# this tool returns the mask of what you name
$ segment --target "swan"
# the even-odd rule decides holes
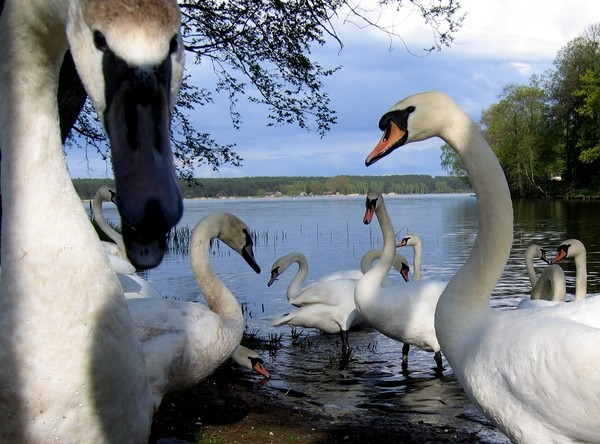
[[[402,239],[397,245],[398,248],[406,246],[412,246],[414,251],[413,262],[413,280],[420,280],[421,278],[422,247],[422,243],[421,239],[418,235],[414,234],[409,234]]]
[[[123,238],[106,220],[103,214],[102,209],[104,202],[116,202],[116,192],[108,186],[102,186],[96,192],[92,201],[92,213],[94,220],[98,226],[113,242],[101,241],[112,267],[117,274],[126,299],[152,297],[160,297],[159,293],[148,281],[137,274],[135,268],[127,258],[126,250]]]
[[[366,252],[361,259],[361,270],[346,270],[331,273],[314,282],[310,283],[303,287],[309,268],[307,259],[302,253],[293,252],[277,259],[272,265],[270,280],[267,284],[269,288],[293,263],[298,263],[298,270],[290,282],[286,291],[286,296],[291,305],[298,306],[315,302],[336,304],[338,296],[341,292],[335,290],[335,286],[342,285],[339,280],[349,280],[354,281],[361,277],[365,271],[371,268],[373,262],[381,256],[381,249],[373,249]],[[408,260],[398,253],[394,260],[394,266],[404,279],[408,281]],[[381,285],[391,285],[391,281],[386,277]],[[350,296],[353,300],[353,290]]]
[[[365,160],[367,167],[405,144],[438,136],[456,151],[467,170],[476,195],[479,220],[478,233],[468,259],[448,284],[440,298],[435,312],[435,326],[442,349],[459,382],[472,402],[504,433],[514,442],[535,443],[600,442],[600,349],[600,298],[588,298],[580,302],[528,310],[491,310],[489,303],[491,292],[500,278],[508,260],[513,240],[513,217],[512,204],[506,179],[497,159],[473,121],[449,96],[439,92],[427,92],[408,97],[397,103],[380,119],[379,126],[385,134]],[[570,379],[564,375],[578,375]]]
[[[569,239],[561,243],[557,249],[557,255],[551,260],[551,264],[555,264],[560,261],[566,258],[573,258],[575,262],[576,274],[575,301],[581,301],[586,299],[587,293],[587,272],[586,249],[583,243],[576,239]]]
[[[377,216],[383,235],[384,242],[383,253],[379,262],[359,279],[354,292],[354,300],[357,308],[367,322],[384,335],[404,343],[402,358],[403,369],[407,367],[409,346],[413,345],[427,351],[433,351],[438,370],[442,370],[442,357],[434,325],[434,315],[436,304],[447,283],[433,280],[415,280],[383,289],[380,284],[382,279],[387,273],[396,248],[394,229],[380,192],[368,191],[366,201],[366,211],[363,220],[366,225],[372,221],[373,215]]]
[[[118,206],[131,231],[139,231],[145,238],[130,237],[130,248],[143,248],[141,262],[147,265],[160,260],[162,252],[152,247],[180,215],[181,201],[175,178],[169,142],[169,112],[177,94],[183,68],[183,46],[179,31],[179,10],[175,0],[133,1],[37,0],[28,1],[6,0],[0,18],[0,124],[2,211],[0,309],[0,442],[147,442],[153,414],[150,389],[142,349],[117,278],[70,180],[62,147],[56,101],[58,69],[69,44],[84,85],[106,126],[113,155],[115,177],[123,195]],[[149,107],[135,101],[135,91],[155,94],[157,100]],[[152,89],[153,71],[158,70],[161,81]],[[147,228],[149,217],[156,219],[156,229]],[[150,139],[144,136],[147,128],[153,128]]]
[[[528,246],[525,252],[525,262],[532,289],[530,297],[523,298],[519,303],[517,308],[528,308],[546,305],[553,305],[565,301],[566,291],[566,282],[564,272],[560,266],[556,265],[548,265],[543,271],[538,279],[535,272],[533,260],[537,257],[547,263],[551,262],[547,258],[546,251],[537,244],[533,243]]]
[[[198,303],[160,298],[131,299],[127,301],[137,334],[141,342],[153,397],[154,408],[157,409],[165,394],[187,387],[200,381],[208,376],[232,355],[242,339],[245,326],[242,310],[237,300],[215,273],[210,264],[210,245],[212,240],[218,238],[243,257],[256,273],[261,271],[254,258],[252,241],[248,227],[238,218],[228,213],[215,212],[210,214],[199,221],[193,231],[190,243],[190,260],[193,272],[208,306]]]

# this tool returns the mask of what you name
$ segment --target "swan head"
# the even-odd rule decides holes
[[[441,134],[448,118],[448,107],[456,108],[455,102],[448,96],[440,92],[425,92],[410,96],[397,103],[386,113],[382,116],[379,122],[379,128],[384,132],[379,142],[365,160],[365,165],[369,166],[392,152],[397,148],[411,142],[424,140]]]
[[[413,246],[420,245],[421,241],[419,236],[415,234],[410,234],[406,236],[398,243],[397,243],[396,247]]]
[[[546,264],[550,264],[551,263],[547,256],[547,251],[539,246],[538,244],[532,244],[527,247],[526,254],[526,258],[538,258],[545,262]]]
[[[370,224],[378,208],[383,205],[383,197],[380,192],[372,191],[368,191],[366,199],[366,209],[365,214],[363,218],[363,222],[365,225]]]
[[[271,273],[270,278],[267,284],[268,288],[276,281],[281,274],[287,270],[292,263],[302,261],[306,262],[306,258],[300,253],[296,252],[292,252],[276,260],[273,264],[271,268]]]
[[[81,0],[70,3],[67,25],[67,37],[79,76],[104,126],[110,142],[115,180],[119,192],[116,202],[122,219],[123,235],[128,257],[138,269],[150,268],[161,262],[166,246],[166,234],[179,220],[184,209],[176,179],[170,143],[170,116],[180,87],[183,71],[184,50],[180,30],[180,14],[176,0]]]
[[[574,258],[582,255],[585,259],[586,251],[584,244],[580,241],[576,239],[570,239],[562,242],[557,249],[557,253],[554,258],[550,262],[550,264],[555,264],[560,261],[566,258]]]
[[[217,237],[232,249],[240,254],[248,264],[257,274],[261,272],[260,266],[257,263],[254,256],[252,236],[248,227],[245,223],[235,216],[228,213],[213,213],[212,217],[216,217],[218,219],[216,223],[219,228],[219,232]],[[209,219],[211,216],[207,216]]]
[[[246,347],[239,345],[236,349],[232,355],[232,359],[238,364],[244,367],[254,370],[267,378],[270,378],[270,374],[266,367],[264,366],[264,362],[255,351]]]

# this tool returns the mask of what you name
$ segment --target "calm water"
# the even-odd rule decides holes
[[[411,348],[408,372],[403,373],[400,364],[401,345],[372,330],[352,332],[349,340],[353,349],[350,361],[340,369],[340,342],[337,335],[322,335],[313,329],[298,329],[302,334],[301,344],[292,344],[291,327],[270,327],[270,318],[291,311],[285,296],[286,288],[297,267],[291,266],[272,287],[267,287],[271,265],[278,258],[293,251],[303,252],[310,264],[307,283],[333,271],[357,268],[362,254],[373,247],[382,247],[382,234],[376,221],[366,227],[362,222],[365,197],[354,197],[200,200],[186,201],[184,216],[180,224],[193,228],[199,219],[213,211],[226,211],[241,217],[258,236],[254,252],[263,272],[257,276],[239,256],[223,245],[215,247],[212,262],[213,268],[245,307],[247,332],[263,337],[284,333],[280,347],[275,353],[259,349],[273,375],[268,388],[297,394],[331,413],[342,415],[368,408],[389,412],[421,412],[424,418],[440,415],[454,418],[469,410],[469,404],[447,365],[442,378],[435,377],[433,354]],[[600,293],[600,230],[597,218],[600,213],[600,202],[562,201],[515,201],[515,234],[512,252],[504,274],[492,296],[491,304],[498,309],[511,309],[530,289],[523,258],[525,248],[534,241],[550,251],[550,257],[563,239],[577,238],[585,243],[588,253],[588,293]],[[428,195],[424,196],[385,196],[385,201],[399,238],[408,233],[417,233],[423,240],[423,279],[449,280],[464,262],[470,252],[477,230],[476,199],[468,195]],[[171,255],[158,267],[145,274],[163,296],[192,301],[204,301],[191,272],[188,256]],[[564,261],[569,294],[574,292],[574,264]],[[118,220],[115,208],[107,204],[105,213],[108,219]],[[399,251],[412,261],[412,249],[404,248]],[[487,441],[502,441],[502,436],[487,436]]]

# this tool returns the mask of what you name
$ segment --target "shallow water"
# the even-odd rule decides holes
[[[333,271],[357,268],[362,255],[368,249],[382,247],[382,236],[377,221],[367,226],[362,223],[364,211],[364,197],[315,197],[264,199],[186,200],[184,216],[179,226],[193,227],[200,218],[213,211],[227,211],[243,219],[256,234],[255,256],[263,271],[257,276],[239,256],[222,244],[215,244],[211,259],[213,267],[244,307],[248,334],[264,338],[283,335],[276,351],[259,350],[272,374],[269,387],[309,401],[330,414],[343,415],[367,409],[393,413],[408,412],[422,414],[424,419],[440,420],[440,415],[448,421],[461,417],[465,423],[477,424],[484,419],[472,408],[446,362],[443,375],[436,374],[432,354],[411,347],[408,371],[403,371],[400,362],[401,344],[369,328],[350,332],[351,356],[347,362],[340,360],[341,343],[338,335],[324,335],[313,329],[295,328],[299,338],[293,339],[291,327],[273,327],[269,324],[275,316],[292,310],[285,297],[286,288],[298,267],[292,266],[271,287],[267,287],[271,265],[277,258],[293,251],[300,251],[307,257],[310,267],[307,283]],[[492,296],[491,305],[498,309],[512,309],[530,289],[523,258],[525,248],[534,241],[548,250],[550,257],[563,239],[578,238],[585,243],[588,251],[588,293],[600,293],[598,274],[600,270],[600,238],[596,215],[600,214],[600,203],[563,201],[515,201],[515,240],[507,267]],[[417,233],[423,240],[423,279],[449,280],[465,261],[471,249],[477,230],[476,199],[469,195],[428,195],[424,196],[384,196],[399,239],[408,233]],[[185,255],[173,254],[167,256],[160,266],[143,274],[164,296],[191,301],[203,301]],[[566,261],[563,266],[567,275],[568,294],[574,292],[574,265]],[[482,442],[507,441],[500,433],[482,431]],[[105,213],[108,219],[119,221],[114,206],[107,205]],[[412,261],[412,248],[398,250]],[[400,280],[400,276],[392,275],[392,280]]]

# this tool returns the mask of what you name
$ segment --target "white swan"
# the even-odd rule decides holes
[[[143,352],[118,281],[68,175],[61,142],[56,101],[58,71],[69,41],[76,64],[86,89],[107,126],[113,156],[123,161],[115,163],[115,174],[127,189],[120,210],[128,213],[130,225],[138,226],[137,216],[152,202],[150,216],[160,215],[163,229],[177,216],[178,194],[166,192],[176,185],[169,144],[169,101],[174,101],[181,78],[183,50],[179,33],[179,11],[175,1],[136,1],[133,9],[131,1],[30,1],[6,0],[0,18],[0,125],[2,209],[0,307],[0,442],[116,442],[147,443],[153,413]],[[162,99],[152,105],[152,113],[134,102],[123,104],[121,87],[151,92],[148,83],[157,64],[165,81],[155,91]],[[149,151],[126,125],[139,125],[141,132],[153,127],[152,141],[163,141],[160,152],[153,142]],[[128,70],[143,72],[143,77],[129,76]],[[148,168],[147,160],[157,163]]]
[[[298,263],[298,270],[290,282],[286,291],[286,297],[291,304],[298,307],[307,303],[315,302],[336,304],[340,292],[334,289],[340,284],[339,280],[356,280],[362,276],[364,272],[370,269],[374,261],[381,256],[382,249],[373,249],[366,252],[361,259],[360,270],[347,270],[330,273],[316,281],[303,286],[309,270],[308,261],[302,253],[292,252],[276,260],[271,267],[271,275],[268,284],[269,288],[293,263]],[[407,259],[398,253],[394,259],[393,266],[406,281],[408,278],[408,270]],[[386,276],[381,285],[391,285],[391,280]],[[353,300],[353,290],[349,297]]]
[[[421,280],[422,248],[422,243],[421,239],[418,235],[414,234],[409,234],[402,239],[397,245],[398,248],[406,246],[412,246],[414,254],[413,259],[413,280]]]
[[[560,266],[556,265],[547,265],[537,279],[534,266],[534,259],[538,258],[549,264],[546,254],[546,251],[537,244],[533,243],[526,248],[525,255],[525,262],[532,289],[530,297],[523,298],[519,303],[517,308],[529,308],[560,303],[565,301],[566,291],[566,281],[564,272]]]
[[[98,226],[113,242],[101,241],[104,247],[111,265],[117,274],[119,280],[124,293],[125,298],[130,299],[135,298],[160,297],[158,291],[145,279],[138,275],[135,268],[127,258],[125,246],[122,236],[107,222],[103,214],[102,208],[104,202],[111,202],[115,203],[116,192],[108,186],[102,186],[97,191],[92,202],[92,213],[95,221]]]
[[[573,258],[575,262],[576,272],[576,277],[575,300],[580,301],[585,300],[587,295],[587,268],[586,249],[583,243],[576,239],[568,239],[570,240],[563,241],[557,249],[557,254],[551,261],[552,265],[566,258]]]
[[[197,223],[190,241],[190,260],[195,277],[208,305],[163,298],[129,299],[128,305],[142,345],[155,408],[159,406],[163,396],[167,393],[184,388],[200,381],[208,376],[234,353],[242,338],[245,324],[239,302],[214,272],[210,264],[210,242],[217,237],[243,257],[258,274],[261,270],[254,260],[252,240],[247,226],[239,218],[227,213],[211,213]]]
[[[384,241],[383,253],[379,262],[359,279],[354,292],[354,300],[357,308],[367,322],[384,335],[404,343],[402,359],[403,368],[407,366],[409,345],[413,345],[427,351],[433,351],[438,370],[442,370],[442,359],[439,345],[434,326],[434,313],[437,302],[447,283],[433,280],[424,280],[412,281],[390,287],[382,288],[380,284],[382,279],[388,272],[396,247],[394,229],[380,192],[369,191],[366,202],[367,207],[363,221],[366,225],[371,222],[373,215],[377,215],[383,235]]]
[[[435,326],[442,349],[459,382],[473,403],[514,442],[535,443],[600,442],[600,348],[600,298],[588,298],[583,301],[531,310],[491,310],[489,304],[490,294],[500,277],[508,260],[513,238],[513,218],[512,205],[506,179],[497,159],[473,121],[446,95],[435,91],[411,96],[399,102],[381,118],[379,125],[384,132],[382,139],[365,160],[367,166],[405,144],[438,136],[454,149],[461,158],[476,192],[479,221],[478,233],[470,257],[449,283],[438,302],[435,318]],[[565,375],[578,375],[571,379]]]

